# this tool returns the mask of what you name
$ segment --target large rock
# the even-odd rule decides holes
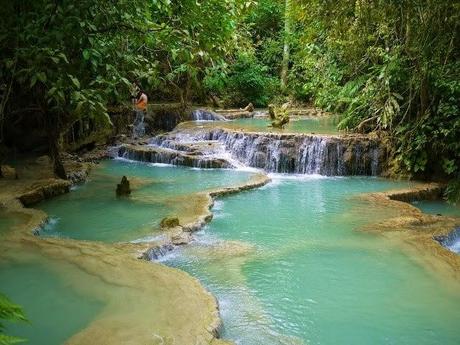
[[[129,181],[126,176],[123,176],[121,181],[120,184],[117,184],[116,195],[119,196],[127,196],[131,194],[130,184]]]

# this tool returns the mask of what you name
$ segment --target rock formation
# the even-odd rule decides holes
[[[131,194],[130,183],[126,176],[123,176],[121,181],[120,184],[117,184],[116,195],[119,196],[127,196]]]

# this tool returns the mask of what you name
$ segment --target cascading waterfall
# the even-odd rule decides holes
[[[245,166],[262,169],[269,172],[305,174],[317,174],[330,176],[363,175],[377,176],[380,172],[382,164],[384,151],[378,141],[364,136],[329,136],[302,134],[303,135],[242,132],[216,128],[177,131],[164,135],[157,136],[150,141],[149,150],[141,149],[142,153],[135,153],[136,149],[123,149],[123,154],[131,159],[199,167],[236,167],[239,163]]]
[[[249,166],[263,169],[270,172],[308,174],[318,174],[331,176],[352,175],[378,175],[381,164],[381,149],[379,143],[373,140],[361,138],[347,138],[312,135],[293,135],[233,132],[217,129],[210,132],[208,139],[221,142],[234,158]]]
[[[192,111],[192,120],[197,121],[227,121],[227,119],[223,116],[214,112],[206,110],[201,109],[197,109]]]

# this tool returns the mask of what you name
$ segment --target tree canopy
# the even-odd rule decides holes
[[[125,102],[129,97],[131,82],[137,79],[156,101],[210,103],[216,106],[243,106],[250,102],[258,106],[291,101],[311,104],[339,114],[341,129],[361,132],[380,131],[388,134],[393,148],[395,169],[415,176],[443,176],[457,179],[460,173],[460,125],[459,114],[460,84],[459,39],[460,5],[459,1],[413,0],[396,1],[366,0],[347,1],[291,0],[193,0],[175,1],[165,0],[61,1],[39,0],[33,2],[17,0],[4,4],[0,18],[0,42],[3,48],[0,52],[0,143],[6,142],[4,126],[27,121],[46,128],[53,157],[58,157],[59,135],[83,117],[93,119],[99,126],[110,125],[106,107]],[[64,175],[57,162],[56,170],[59,175]]]

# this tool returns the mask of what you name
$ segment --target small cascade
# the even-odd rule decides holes
[[[136,116],[135,120],[133,124],[133,138],[135,139],[143,137],[145,134],[145,126],[144,119],[145,115],[143,111],[136,111]]]
[[[263,169],[268,172],[306,174],[317,174],[329,176],[364,175],[375,176],[380,173],[384,159],[384,151],[377,140],[362,136],[327,136],[303,134],[288,134],[243,132],[211,127],[209,128],[196,128],[180,130],[152,138],[147,149],[140,149],[126,148],[119,150],[119,155],[124,154],[126,158],[143,161],[208,168],[229,167],[247,167]]]
[[[197,109],[192,111],[192,120],[197,121],[227,121],[225,117],[221,115],[211,111],[202,109]]]
[[[440,244],[451,251],[455,253],[460,254],[460,227],[457,227],[447,235],[443,236],[439,236],[435,238]]]

